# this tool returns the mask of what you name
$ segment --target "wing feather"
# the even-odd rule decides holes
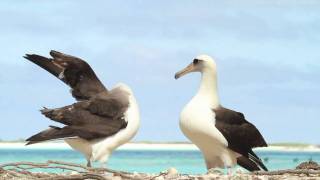
[[[249,166],[248,160],[252,161],[261,167],[262,169],[267,170],[267,169],[264,165],[261,160],[252,150],[252,148],[259,147],[265,147],[268,145],[259,131],[254,125],[247,121],[242,113],[234,111],[221,107],[220,108],[214,109],[216,122],[215,127],[221,132],[228,142],[228,148],[240,154],[244,157],[239,160],[241,164],[248,165],[251,169],[253,168],[252,164]]]
[[[112,96],[122,90],[116,89],[105,95],[106,96],[91,98],[93,99],[78,102],[71,105],[60,108],[52,109],[48,109],[46,108],[41,111],[43,115],[52,120],[66,125],[61,128],[50,128],[50,129],[37,134],[26,140],[30,142],[35,143],[48,140],[55,139],[74,137],[80,137],[87,140],[91,140],[110,136],[116,133],[127,126],[127,122],[124,116],[127,109],[129,105],[128,97],[116,98]],[[126,96],[126,93],[122,93],[123,96]]]
[[[85,100],[89,99],[95,95],[102,92],[107,90],[98,78],[88,63],[81,59],[73,56],[67,55],[53,50],[49,52],[52,57],[53,58],[49,58],[34,54],[27,54],[23,57],[36,64],[58,78],[71,87],[73,97],[79,100]]]

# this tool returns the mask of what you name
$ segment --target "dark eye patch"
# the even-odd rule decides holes
[[[194,59],[193,62],[193,64],[195,64],[199,63],[199,60],[198,59]]]

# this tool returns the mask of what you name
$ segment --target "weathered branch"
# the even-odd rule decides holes
[[[79,179],[106,180],[110,180],[117,176],[121,177],[121,179],[184,179],[213,179],[217,178],[222,179],[232,179],[233,177],[228,175],[218,174],[212,173],[214,174],[194,175],[178,174],[177,170],[164,172],[157,174],[152,174],[132,173],[120,171],[113,170],[106,168],[90,168],[82,165],[65,162],[57,161],[48,161],[45,163],[19,162],[15,163],[8,163],[0,165],[0,179],[19,179],[42,180],[74,180]],[[284,170],[265,172],[260,171],[258,172],[238,174],[242,177],[247,178],[254,176],[263,176],[274,177],[277,179],[284,177],[299,177],[301,176],[320,177],[320,171],[317,166],[305,166],[311,164],[305,163],[304,166],[298,166],[303,168],[306,167],[308,168],[306,169]],[[54,169],[59,170],[66,171],[62,173],[56,173],[34,172],[34,170],[38,169]]]
[[[253,174],[258,175],[276,175],[293,174],[303,174],[310,175],[308,174],[320,175],[320,170],[316,170],[302,169],[296,169],[294,170],[286,170],[270,171],[267,172],[263,171],[253,172]]]
[[[112,177],[108,177],[105,173],[109,173],[113,176],[119,176],[124,179],[130,179],[135,175],[127,172],[112,170],[107,168],[91,168],[81,165],[72,163],[57,161],[52,161],[50,160],[45,163],[20,162],[14,163],[8,163],[0,165],[0,175],[6,173],[9,177],[16,178],[24,178],[45,180],[62,179],[71,179],[69,180],[78,179],[88,179],[105,180],[112,179]],[[75,174],[66,173],[62,175],[57,174],[53,173],[32,173],[27,170],[33,170],[34,169],[49,169],[66,170],[70,172],[77,173]]]

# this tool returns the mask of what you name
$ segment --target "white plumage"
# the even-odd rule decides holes
[[[233,151],[227,148],[228,144],[227,140],[215,126],[215,113],[211,110],[219,106],[219,100],[217,91],[216,70],[216,64],[208,55],[202,55],[195,58],[204,62],[200,65],[196,66],[192,65],[193,67],[193,71],[197,71],[201,72],[201,82],[200,87],[196,95],[192,99],[184,108],[181,113],[180,118],[180,127],[183,133],[200,149],[204,156],[206,163],[208,169],[216,167],[230,167],[236,164],[236,158],[240,156]]]
[[[125,114],[124,119],[128,122],[127,127],[121,130],[115,134],[111,136],[105,138],[94,140],[88,141],[84,139],[80,138],[65,139],[65,142],[69,144],[72,148],[84,154],[88,162],[89,161],[99,161],[103,165],[106,163],[109,157],[116,148],[124,144],[132,139],[138,131],[140,123],[140,117],[139,108],[136,100],[130,88],[124,84],[120,83],[114,88],[120,88],[125,91],[129,93],[129,106]]]

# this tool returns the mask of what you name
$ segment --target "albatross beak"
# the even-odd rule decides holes
[[[194,68],[194,64],[192,63],[185,68],[175,74],[175,79],[177,79],[191,72],[193,72]]]

